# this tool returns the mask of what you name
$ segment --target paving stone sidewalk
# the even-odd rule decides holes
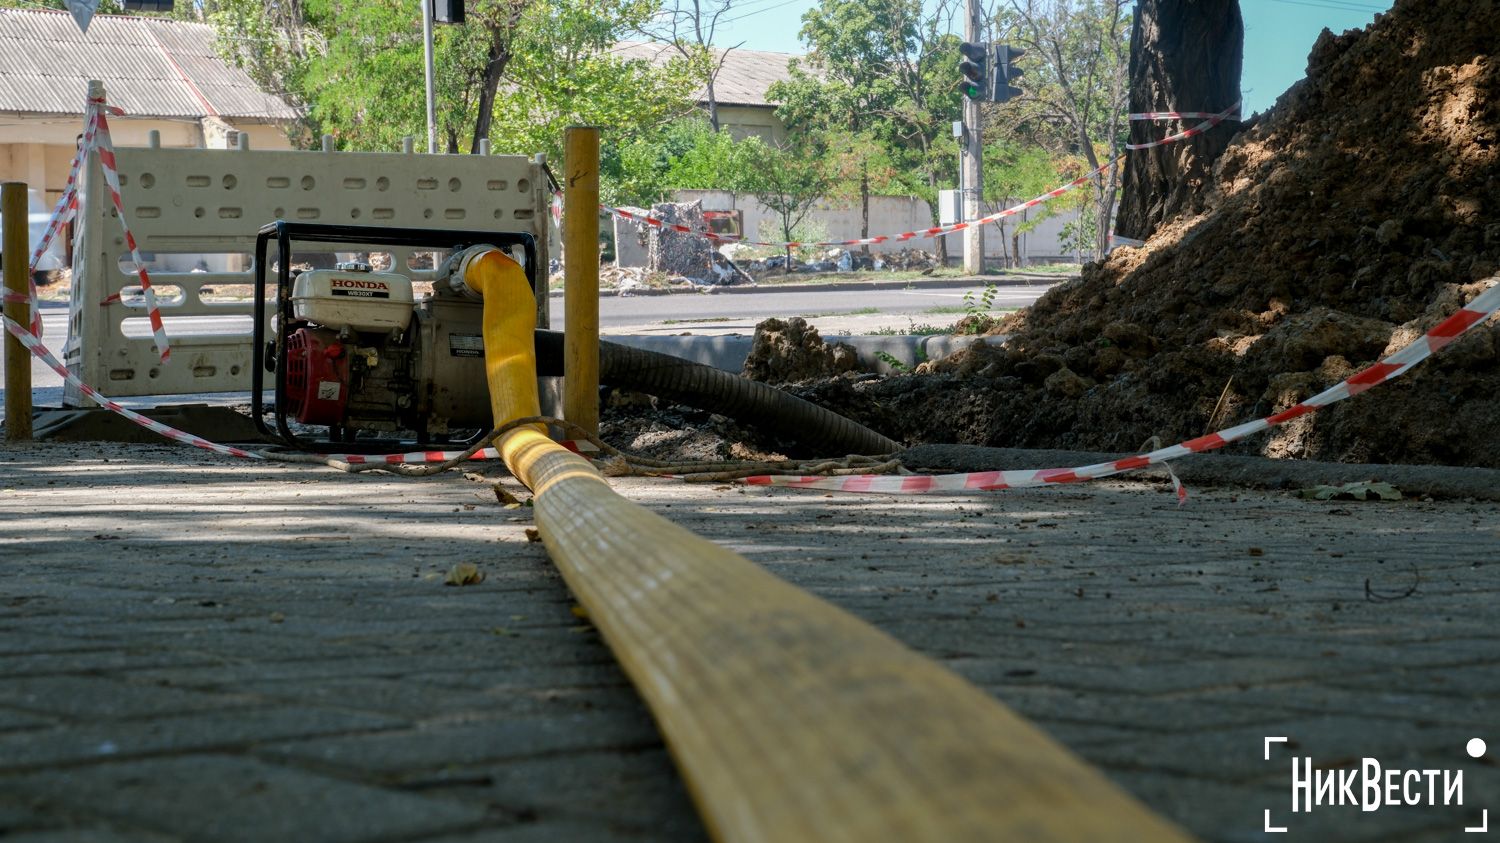
[[[487,486],[454,474],[423,480],[227,460],[175,446],[0,445],[0,836],[9,841],[567,841],[693,841],[705,836],[650,719],[592,628],[581,618],[541,546],[526,539],[529,509],[503,509]],[[1486,838],[1460,830],[1500,811],[1500,505],[1459,502],[1306,502],[1283,494],[1195,489],[1184,508],[1154,482],[954,497],[885,498],[617,479],[622,492],[867,620],[964,675],[1037,723],[1157,810],[1208,840],[1430,841]],[[1337,771],[1372,756],[1388,768],[1463,770],[1463,807],[1325,808],[1290,814],[1292,755]],[[478,586],[444,587],[442,574],[456,562],[476,562],[487,576]],[[1263,834],[1265,809],[1290,833]],[[1263,760],[1265,735],[1291,739]],[[1491,750],[1476,760],[1464,748],[1478,736]]]

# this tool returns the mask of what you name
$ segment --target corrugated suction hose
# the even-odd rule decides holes
[[[850,419],[768,385],[720,369],[661,353],[600,341],[600,381],[617,388],[646,393],[698,409],[718,413],[812,448],[829,452],[864,454],[888,454],[902,449],[900,444]],[[538,375],[562,376],[563,332],[537,330],[535,335]]]

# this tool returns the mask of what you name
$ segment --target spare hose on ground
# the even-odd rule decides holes
[[[887,454],[902,449],[900,444],[854,421],[768,385],[726,371],[673,356],[603,341],[600,345],[600,382],[621,389],[642,392],[688,406],[717,413],[796,441],[814,449],[853,454]],[[536,330],[537,375],[562,376],[563,332]]]

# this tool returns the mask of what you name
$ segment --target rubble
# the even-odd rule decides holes
[[[1500,4],[1400,0],[1366,30],[1320,36],[1309,58],[1308,76],[1241,132],[1217,165],[1205,213],[1169,223],[1142,248],[1122,248],[1047,295],[1011,326],[1012,338],[1004,350],[985,349],[923,368],[928,372],[857,385],[836,379],[800,392],[888,435],[911,441],[1130,451],[1155,434],[1168,443],[1274,413],[1312,395],[1406,344],[1476,295],[1500,266],[1500,100],[1500,65],[1492,35],[1500,29]],[[1411,462],[1500,467],[1500,329],[1493,323],[1478,328],[1398,381],[1234,446],[1239,452],[1351,462]]]
[[[714,250],[709,240],[700,236],[678,232],[661,226],[651,226],[647,231],[647,268],[654,272],[691,278],[702,283],[708,283],[710,278],[715,277],[712,270]],[[657,203],[651,207],[652,216],[670,225],[682,225],[697,231],[708,230],[700,200],[692,203]]]

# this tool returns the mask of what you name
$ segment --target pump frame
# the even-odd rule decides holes
[[[277,220],[261,227],[256,238],[254,261],[255,270],[251,381],[251,415],[260,434],[302,451],[329,452],[359,440],[317,442],[297,435],[290,429],[284,412],[287,407],[285,349],[289,330],[294,320],[291,293],[291,243],[336,243],[360,246],[389,246],[446,249],[455,253],[474,245],[489,244],[504,249],[521,245],[525,255],[525,273],[534,297],[537,291],[537,250],[534,235],[524,232],[437,230],[293,222]],[[267,341],[266,295],[268,245],[275,238],[278,251],[275,298],[277,315],[274,342],[275,377],[273,411],[276,430],[266,424],[264,401]],[[429,444],[424,432],[419,431],[416,440],[362,440],[369,445],[380,445],[371,452],[399,453],[413,446]],[[462,445],[469,445],[484,433],[480,433]]]

